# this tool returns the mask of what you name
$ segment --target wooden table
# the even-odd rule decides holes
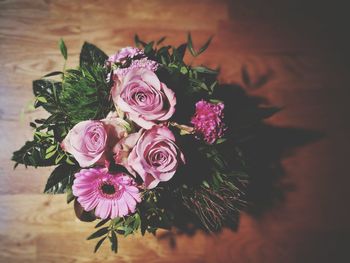
[[[0,2],[0,235],[0,262],[240,262],[348,262],[345,249],[349,247],[349,186],[350,180],[348,164],[349,150],[349,127],[347,109],[349,102],[349,66],[344,52],[316,20],[310,19],[305,15],[301,18],[284,9],[289,18],[277,13],[279,9],[248,1],[200,0],[183,0],[117,1],[103,0],[93,1],[45,0],[41,1],[5,0]],[[286,174],[280,180],[281,186],[290,185],[284,192],[284,199],[262,213],[259,217],[243,213],[237,232],[226,230],[219,234],[209,237],[200,232],[193,236],[182,235],[175,237],[176,247],[171,247],[168,240],[150,236],[142,238],[137,235],[120,240],[119,254],[114,255],[106,245],[97,255],[92,253],[94,243],[84,240],[93,230],[93,224],[79,222],[75,217],[72,205],[66,205],[64,196],[51,196],[41,194],[50,169],[38,169],[19,167],[13,172],[13,164],[10,160],[11,154],[33,135],[28,122],[45,113],[32,110],[29,105],[33,102],[31,81],[51,71],[62,69],[63,61],[57,48],[58,38],[63,37],[68,47],[69,58],[68,67],[77,65],[80,47],[85,40],[94,43],[110,54],[127,45],[131,45],[134,33],[138,33],[144,40],[152,40],[167,35],[167,43],[180,44],[185,40],[187,31],[192,31],[195,44],[203,43],[210,34],[215,36],[211,46],[205,54],[194,63],[221,66],[222,71],[220,77],[222,81],[242,84],[241,69],[245,64],[253,82],[268,73],[268,82],[260,89],[246,88],[253,95],[265,95],[273,104],[284,107],[283,111],[269,120],[270,124],[286,127],[293,127],[321,132],[323,138],[295,149],[289,156],[281,159]],[[289,21],[290,16],[297,19]],[[259,11],[266,12],[266,17]]]

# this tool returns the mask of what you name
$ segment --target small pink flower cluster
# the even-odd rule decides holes
[[[150,60],[147,58],[140,58],[142,59],[132,61],[129,67],[125,68],[119,68],[114,71],[114,75],[115,75],[118,77],[123,77],[129,72],[133,69],[140,68],[144,68],[153,72],[155,72],[158,68],[158,64],[156,61]]]
[[[128,59],[133,59],[128,67],[118,66],[114,70],[111,94],[116,110],[110,113],[104,120],[86,120],[75,125],[68,133],[61,145],[64,150],[73,155],[75,159],[83,169],[75,175],[73,186],[73,193],[83,208],[87,211],[95,211],[96,216],[103,218],[111,218],[123,216],[135,212],[137,203],[141,202],[140,189],[145,188],[151,189],[155,187],[161,182],[169,181],[175,174],[179,166],[185,163],[185,157],[177,144],[173,132],[168,128],[170,118],[175,114],[176,99],[175,92],[164,83],[160,81],[156,73],[158,64],[144,56],[142,51],[135,48],[127,47],[109,58],[106,66],[116,63],[122,64]],[[212,143],[223,135],[224,125],[222,121],[224,104],[214,104],[203,101],[199,101],[196,105],[196,113],[191,122],[194,126],[194,130],[203,137],[206,142]],[[112,162],[125,167],[128,172],[111,173],[103,166],[108,166]],[[137,185],[134,179],[138,177],[143,181],[142,185]]]
[[[141,50],[137,48],[131,47],[124,47],[126,48],[122,48],[120,51],[113,55],[108,58],[107,63],[108,64],[110,65],[114,63],[119,63],[123,64],[129,58],[131,59],[137,56],[144,56],[144,52]]]
[[[207,143],[212,144],[219,138],[221,138],[224,134],[225,129],[225,125],[223,121],[223,114],[224,104],[220,103],[216,104],[207,102],[203,100],[196,103],[196,111],[194,116],[192,117],[191,122],[194,126],[195,131],[198,136],[203,138]]]

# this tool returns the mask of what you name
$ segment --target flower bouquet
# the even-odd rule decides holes
[[[245,122],[239,122],[240,108],[232,112],[231,98],[225,92],[226,87],[218,82],[218,71],[202,66],[189,65],[184,62],[184,55],[187,50],[194,58],[204,52],[210,43],[210,38],[200,49],[194,49],[190,33],[187,42],[177,47],[162,44],[165,38],[147,43],[135,36],[136,47],[126,47],[110,57],[91,43],[84,43],[80,56],[79,68],[53,72],[33,82],[33,91],[36,99],[34,108],[43,107],[49,114],[48,118],[36,120],[30,123],[34,130],[34,138],[13,154],[13,162],[27,166],[56,166],[49,177],[44,192],[53,194],[66,193],[68,203],[73,201],[77,217],[84,221],[99,220],[96,226],[97,230],[88,239],[98,238],[95,251],[108,239],[113,251],[117,251],[117,239],[119,235],[127,236],[140,230],[143,235],[147,232],[155,234],[157,228],[170,229],[174,227],[180,229],[198,228],[209,232],[218,231],[223,227],[230,227],[236,224],[241,208],[245,206],[245,189],[248,182],[248,165],[239,144],[244,135]],[[65,43],[61,40],[59,46],[65,62],[68,56]],[[272,115],[251,113],[253,122]],[[270,114],[272,109],[266,109]]]

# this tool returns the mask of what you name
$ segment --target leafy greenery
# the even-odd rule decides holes
[[[113,103],[110,100],[110,88],[106,80],[107,73],[105,68],[99,64],[87,66],[85,65],[78,70],[68,70],[65,76],[65,80],[63,89],[59,99],[64,107],[64,109],[66,116],[73,125],[81,121],[92,119],[103,119],[113,107]]]
[[[74,173],[80,168],[77,166],[73,166],[65,163],[56,167],[49,177],[46,185],[44,191],[46,193],[62,193],[66,192],[67,186],[72,184]]]
[[[80,67],[92,67],[97,64],[101,66],[103,66],[105,62],[108,57],[104,52],[92,44],[85,42],[83,45],[80,55]]]
[[[107,71],[104,67],[104,62],[107,56],[100,50],[92,44],[85,43],[82,48],[80,60],[82,66],[77,69],[57,71],[45,75],[43,79],[33,81],[33,92],[36,98],[34,105],[35,108],[43,107],[51,115],[45,119],[37,119],[29,124],[34,130],[34,137],[32,141],[27,141],[23,147],[13,153],[12,161],[15,161],[15,168],[20,164],[37,167],[58,165],[53,171],[49,177],[44,192],[53,194],[67,192],[68,196],[67,201],[73,200],[71,192],[71,186],[73,182],[73,174],[80,168],[74,158],[61,148],[60,144],[71,128],[80,121],[88,119],[99,119],[105,117],[112,106],[112,102],[106,103],[109,99],[110,87],[106,80]],[[67,49],[65,44],[61,38],[59,45],[60,50],[65,60],[67,59]],[[62,76],[62,81],[55,80],[50,78],[60,76]]]

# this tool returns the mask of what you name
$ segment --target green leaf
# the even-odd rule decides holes
[[[146,55],[152,52],[153,50],[154,41],[150,42],[144,47],[144,52]]]
[[[135,220],[134,226],[135,230],[138,230],[141,225],[141,219],[139,214],[137,212],[134,216]]]
[[[53,171],[49,177],[46,185],[44,191],[46,193],[51,193],[55,194],[60,193],[64,193],[68,185],[72,179],[73,174],[78,170],[78,167],[72,166],[65,163],[56,167]]]
[[[223,101],[222,100],[214,99],[212,99],[208,100],[212,103],[219,104],[217,103],[222,103]]]
[[[75,165],[75,164],[68,156],[66,159],[66,163],[71,165]]]
[[[64,73],[60,71],[55,71],[50,73],[49,73],[43,76],[43,78],[45,78],[59,75],[63,75]]]
[[[191,38],[191,33],[188,33],[187,46],[192,56],[196,57],[197,55],[197,54],[194,49],[193,45],[192,36]]]
[[[116,226],[120,223],[122,222],[123,218],[121,217],[117,217],[113,219],[112,220],[112,225]]]
[[[99,222],[96,224],[95,228],[98,228],[102,226],[111,220],[108,218],[107,219],[103,219]]]
[[[45,159],[49,159],[56,154],[57,151],[53,151],[51,152],[50,152],[45,155]]]
[[[125,237],[132,233],[133,233],[134,230],[133,227],[125,227],[124,237],[125,235]]]
[[[46,154],[51,152],[55,150],[56,148],[57,150],[57,145],[53,145],[49,147],[46,149]]]
[[[106,235],[105,237],[104,237],[98,241],[94,249],[94,253],[96,253],[100,247],[107,237]]]
[[[166,36],[163,36],[163,37],[159,39],[156,43],[156,45],[158,45],[162,43],[166,38]]]
[[[109,228],[108,227],[104,227],[100,229],[95,232],[88,237],[87,240],[89,240],[97,238],[107,234],[109,232]]]
[[[217,79],[216,81],[215,81],[211,84],[209,88],[211,92],[213,92],[218,83]]]
[[[218,71],[217,70],[213,70],[203,66],[200,66],[192,68],[194,70],[198,72],[198,73],[213,74],[218,74]]]
[[[111,250],[116,253],[118,252],[118,241],[116,233],[113,231],[112,230],[110,239],[111,245]]]
[[[228,139],[224,138],[220,138],[216,140],[216,144],[220,144],[226,141]]]
[[[34,106],[36,108],[41,106],[50,113],[57,113],[62,111],[61,106],[58,100],[58,95],[60,94],[62,87],[62,83],[46,79],[40,79],[42,80],[37,80],[33,81],[33,91],[34,95],[38,98],[43,96],[43,98],[38,99]],[[43,101],[46,100],[45,102]]]
[[[16,162],[16,163],[23,164],[26,166],[32,166],[36,167],[41,166],[49,166],[54,165],[54,164],[53,160],[45,159],[44,156],[47,147],[43,142],[39,142],[35,140],[31,141],[27,141],[23,147],[13,153],[12,160]]]
[[[75,196],[73,194],[72,189],[71,187],[67,187],[66,189],[67,197],[67,204],[68,204],[74,200],[75,198]]]
[[[67,56],[68,56],[67,52],[67,48],[62,38],[61,38],[59,42],[59,46],[61,53],[65,60],[67,60]]]
[[[47,99],[44,97],[38,96],[40,97],[36,97],[36,98],[39,102],[46,103],[47,103]]]
[[[136,34],[135,33],[134,39],[135,45],[138,47],[142,46],[145,47],[146,45],[146,43],[144,41],[140,40],[139,36]]]
[[[204,52],[208,47],[210,44],[213,37],[212,35],[206,42],[199,50],[197,53],[197,56]]]
[[[94,64],[98,64],[103,66],[108,57],[103,51],[94,45],[87,42],[86,41],[83,45],[80,55],[80,65],[81,67],[85,65],[86,66],[91,66]]]
[[[64,158],[65,154],[58,154],[55,160],[55,164],[57,164]]]
[[[180,68],[180,72],[185,75],[186,73],[187,75],[188,71],[187,67],[184,66]]]
[[[207,181],[203,180],[205,181],[202,182],[205,187],[210,188],[210,187]]]
[[[211,42],[212,38],[212,36],[208,39],[202,47],[196,52],[193,45],[192,37],[190,33],[188,33],[187,46],[189,50],[192,55],[192,56],[196,57],[202,53],[207,49]]]
[[[216,173],[216,176],[218,180],[222,183],[224,182],[223,178],[221,177],[220,173]]]
[[[178,55],[178,56],[182,61],[183,59],[186,51],[187,45],[187,43],[183,43],[185,44],[182,44],[176,48]]]

